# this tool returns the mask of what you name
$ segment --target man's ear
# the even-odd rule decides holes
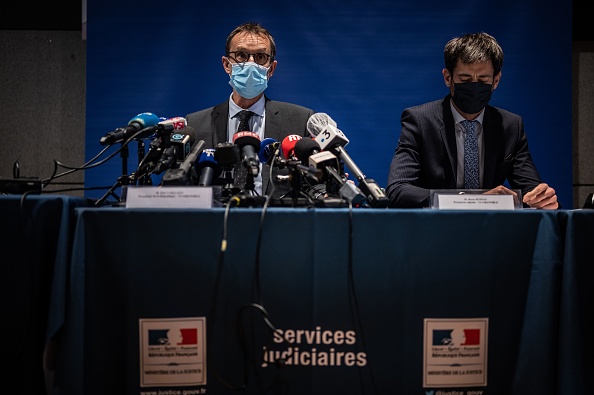
[[[443,69],[442,70],[442,74],[444,78],[444,82],[447,87],[450,88],[452,87],[452,77],[449,71],[445,68]]]
[[[275,59],[271,64],[267,73],[267,77],[269,78],[273,75],[277,65],[277,61]]]
[[[496,89],[499,83],[501,78],[502,73],[501,71],[496,75],[495,76],[493,82],[493,90]]]
[[[222,59],[222,64],[224,69],[226,73],[230,75],[232,70],[232,66],[231,63],[227,57],[223,56]]]

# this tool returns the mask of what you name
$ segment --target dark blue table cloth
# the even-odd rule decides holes
[[[76,210],[77,222],[70,276],[69,303],[61,348],[64,359],[56,374],[57,393],[78,394],[126,393],[139,394],[172,390],[213,394],[242,391],[248,394],[274,393],[295,394],[430,393],[440,391],[479,391],[483,394],[558,394],[558,345],[562,278],[565,211],[446,211],[420,210],[271,208],[264,217],[259,209],[234,208],[226,218],[225,210],[85,208]],[[143,325],[153,319],[165,327],[175,320],[205,320],[204,347],[206,385],[151,385],[145,350],[156,343],[144,336]],[[426,349],[431,349],[431,333],[427,333],[427,320],[485,320],[484,338],[475,342],[485,356],[484,383],[477,385],[426,385]],[[178,372],[179,364],[173,363],[157,373]],[[272,328],[289,337],[287,342],[272,334]]]

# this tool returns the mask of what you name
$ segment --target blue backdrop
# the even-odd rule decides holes
[[[142,111],[169,118],[212,106],[228,99],[231,89],[221,63],[226,37],[233,28],[245,21],[260,22],[271,31],[276,41],[278,66],[266,92],[270,99],[297,103],[330,115],[351,141],[345,149],[365,174],[385,188],[388,170],[400,132],[400,114],[405,107],[441,98],[448,93],[442,77],[444,44],[452,37],[463,33],[485,31],[495,36],[503,47],[505,56],[501,82],[490,103],[523,115],[532,154],[543,180],[555,188],[564,207],[572,208],[571,25],[571,3],[560,0],[504,0],[496,3],[468,1],[445,3],[436,0],[406,1],[304,1],[212,2],[207,7],[190,0],[179,0],[167,2],[131,0],[126,2],[108,0],[88,3],[86,154],[87,161],[101,151],[100,138],[107,132],[126,125],[131,118]],[[122,161],[118,155],[102,165],[85,172],[85,187],[111,187],[122,173]],[[127,163],[128,174],[137,169],[137,144],[132,142]],[[86,197],[100,198],[107,189],[86,191]]]

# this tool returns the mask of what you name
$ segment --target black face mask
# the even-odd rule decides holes
[[[463,112],[469,114],[474,114],[480,112],[488,103],[492,94],[492,84],[487,84],[479,82],[467,82],[463,83],[454,83],[454,91],[452,99],[458,108]]]

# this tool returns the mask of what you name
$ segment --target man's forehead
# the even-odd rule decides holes
[[[491,61],[486,61],[484,62],[478,62],[469,64],[461,63],[463,62],[458,62],[454,70],[456,74],[467,74],[492,75],[494,71],[494,68]]]
[[[253,46],[267,48],[269,45],[269,41],[265,36],[247,32],[243,32],[238,34],[233,38],[232,43],[237,46],[246,46],[255,47]]]

